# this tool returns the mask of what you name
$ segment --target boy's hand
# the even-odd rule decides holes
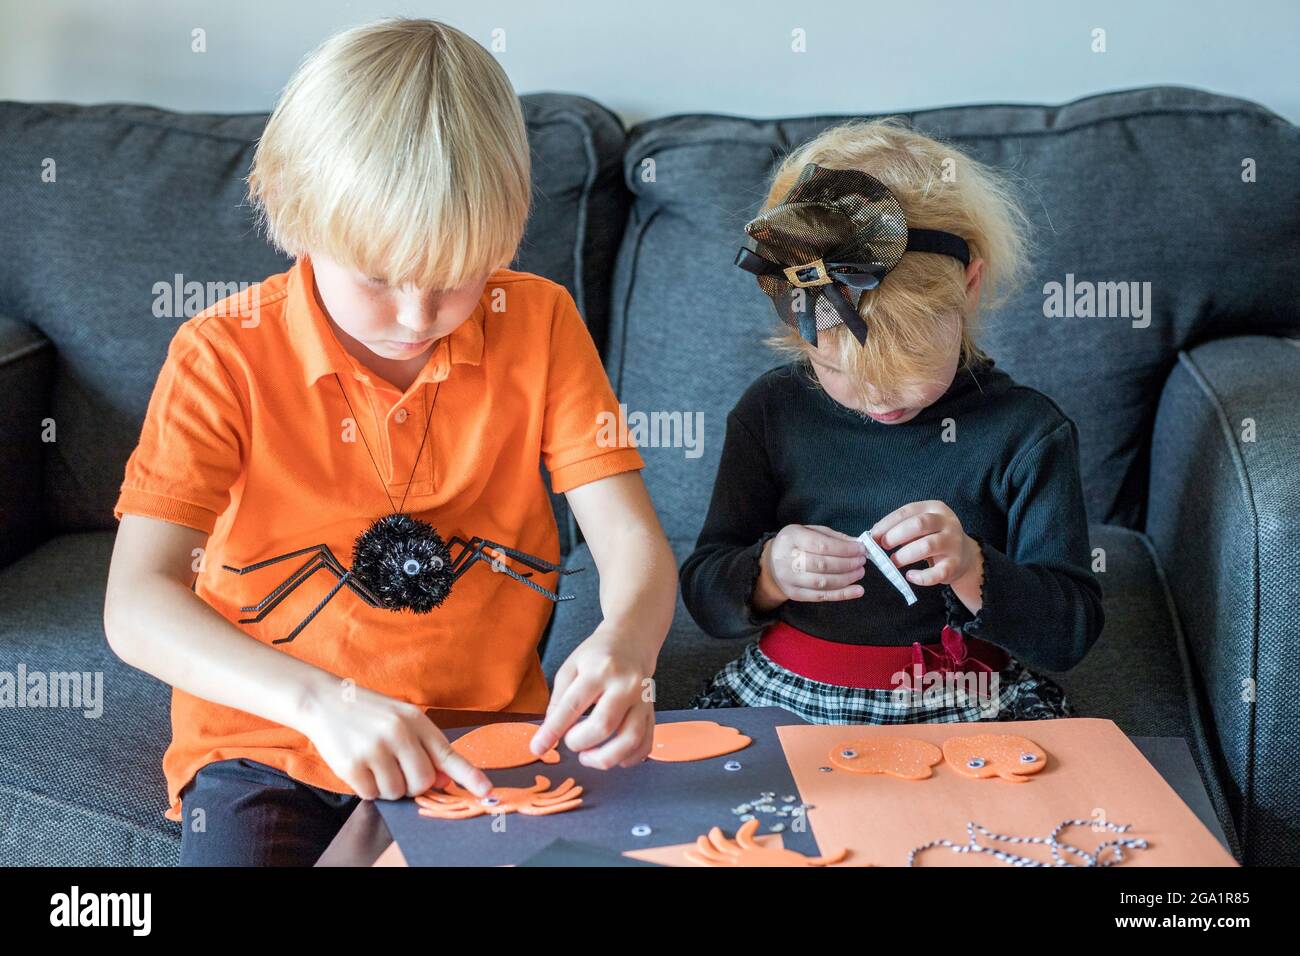
[[[563,739],[567,747],[579,754],[579,761],[586,766],[601,769],[632,766],[643,761],[649,753],[653,742],[654,716],[653,696],[646,693],[647,680],[653,672],[653,661],[644,660],[645,639],[620,631],[607,620],[570,654],[556,675],[546,718],[531,743],[531,751],[540,756]],[[593,708],[587,717],[581,717],[589,707]]]
[[[398,799],[415,796],[433,787],[444,788],[451,779],[478,796],[485,796],[492,786],[485,774],[456,752],[421,707],[359,687],[350,688],[346,698],[336,683],[334,688],[315,693],[307,707],[304,731],[331,769],[363,799]]]
[[[855,599],[863,596],[864,588],[855,583],[863,577],[867,559],[865,546],[855,538],[825,526],[792,524],[785,527],[765,545],[760,563],[760,575],[751,601],[757,610],[768,611],[787,600],[804,601],[835,601]]]
[[[908,581],[919,586],[954,585],[982,572],[983,558],[977,542],[966,534],[959,518],[943,501],[929,500],[907,504],[882,518],[870,529],[871,536],[886,550],[897,548],[890,557],[898,568],[923,560],[929,560],[930,568],[907,570],[904,575]]]

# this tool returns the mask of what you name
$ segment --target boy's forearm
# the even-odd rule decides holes
[[[315,702],[337,685],[338,679],[322,669],[279,652],[245,634],[183,584],[163,575],[138,583],[128,609],[116,611],[106,623],[110,644],[124,661],[187,693],[305,732]]]
[[[599,564],[600,584],[600,601],[604,622],[617,628],[631,631],[647,642],[645,650],[651,663],[655,660],[670,628],[676,604],[677,586],[677,569],[674,556],[662,535],[646,529],[630,529],[611,538],[603,549],[607,553]]]

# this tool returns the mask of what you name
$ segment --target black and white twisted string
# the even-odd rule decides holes
[[[908,857],[908,867],[914,866],[917,855],[925,850],[941,846],[947,847],[956,853],[987,853],[1005,863],[1022,867],[1107,867],[1125,860],[1124,849],[1146,849],[1150,844],[1143,838],[1119,838],[1103,842],[1091,853],[1057,839],[1061,831],[1072,826],[1100,826],[1112,832],[1123,833],[1132,829],[1130,824],[1115,824],[1090,820],[1073,819],[1061,822],[1047,837],[1023,837],[995,834],[973,821],[967,823],[968,842],[961,845],[945,839],[932,841],[912,850]],[[990,841],[1017,844],[1039,844],[1048,846],[1055,862],[1049,863],[978,843],[977,831]],[[1063,856],[1065,852],[1087,862],[1080,864],[1070,862]],[[1114,850],[1108,859],[1105,854],[1108,849]]]

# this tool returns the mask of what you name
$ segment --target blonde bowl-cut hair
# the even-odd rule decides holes
[[[531,200],[529,145],[520,103],[504,71],[490,53],[462,31],[429,19],[391,18],[335,34],[310,53],[290,79],[259,140],[248,179],[248,196],[271,243],[293,258],[315,252],[395,286],[440,289],[457,288],[511,262],[524,233]]]
[[[984,260],[978,310],[968,315],[965,271],[959,260],[937,254],[906,253],[875,290],[862,293],[857,310],[870,328],[862,345],[843,324],[818,331],[819,343],[829,342],[828,351],[868,405],[893,403],[909,384],[939,381],[954,331],[951,322],[960,318],[961,354],[958,371],[989,358],[976,341],[983,313],[1004,303],[1021,281],[1028,267],[1027,246],[1028,221],[1007,177],[955,147],[912,130],[898,117],[870,120],[854,120],[831,127],[785,156],[773,176],[764,210],[782,201],[806,163],[864,172],[883,182],[898,199],[910,227],[947,231],[966,239],[972,259]],[[789,359],[807,361],[816,350],[791,327],[784,325],[767,343]]]

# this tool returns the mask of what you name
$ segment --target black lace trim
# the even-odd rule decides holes
[[[944,585],[942,591],[947,613],[947,625],[972,638],[989,639],[982,633],[985,626],[985,617],[989,607],[987,590],[989,571],[988,551],[980,536],[968,532],[969,536],[975,540],[981,551],[983,562],[980,586],[981,609],[978,614],[972,616],[969,611],[949,585]]]
[[[751,601],[762,570],[761,561],[763,551],[767,541],[777,535],[777,531],[769,531],[763,533],[756,545],[751,547],[751,566],[747,581],[744,600],[749,624],[756,627],[762,626],[774,622],[777,618],[775,613],[770,612],[761,616],[754,608]]]

